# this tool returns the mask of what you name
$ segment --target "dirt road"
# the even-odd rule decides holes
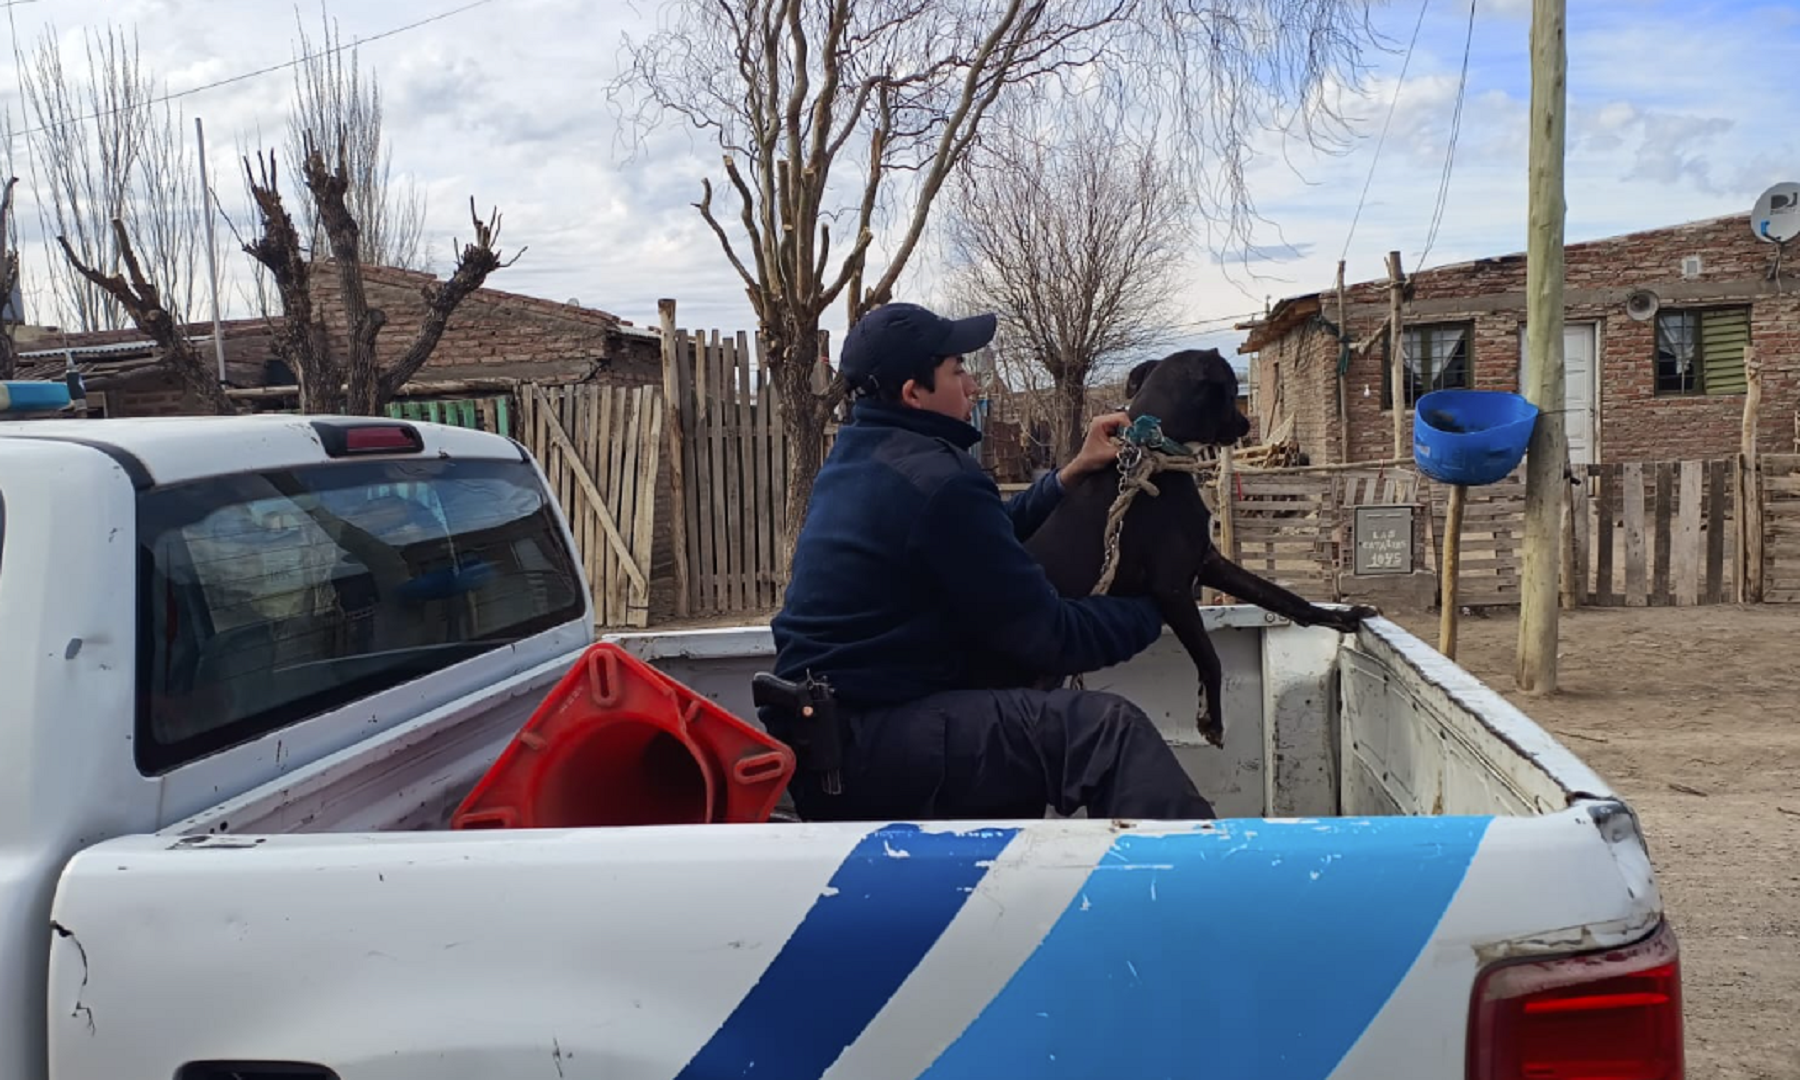
[[[1458,660],[1552,731],[1631,800],[1643,819],[1662,892],[1682,945],[1690,1075],[1695,1080],[1800,1080],[1800,732],[1800,605],[1666,609],[1587,609],[1563,615],[1560,694],[1543,700],[1512,693],[1517,620],[1511,616],[1462,620]],[[1436,617],[1401,617],[1397,620],[1435,644]]]

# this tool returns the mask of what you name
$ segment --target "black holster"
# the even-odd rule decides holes
[[[817,774],[821,790],[830,795],[841,795],[842,739],[835,697],[827,681],[809,675],[803,682],[791,682],[767,673],[758,673],[752,678],[753,704],[760,710],[768,710],[782,716],[785,739],[794,749],[799,767],[806,772]]]

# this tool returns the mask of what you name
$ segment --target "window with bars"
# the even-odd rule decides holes
[[[1410,408],[1423,394],[1442,389],[1472,388],[1474,384],[1471,356],[1472,323],[1445,323],[1404,326],[1402,334],[1405,375],[1405,405]],[[1382,410],[1392,409],[1392,355],[1384,355],[1382,367]]]
[[[1663,309],[1656,316],[1655,374],[1657,395],[1724,395],[1745,393],[1747,385],[1743,360],[1750,338],[1749,307],[1724,308],[1690,309]]]

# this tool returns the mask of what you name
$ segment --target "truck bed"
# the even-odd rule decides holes
[[[1199,738],[1193,718],[1197,695],[1193,666],[1171,633],[1131,662],[1086,677],[1087,688],[1119,692],[1146,709],[1221,817],[1301,817],[1427,815],[1536,815],[1565,809],[1578,799],[1611,797],[1603,781],[1503,698],[1391,621],[1371,620],[1354,640],[1322,628],[1301,628],[1249,606],[1205,608],[1205,618],[1224,667],[1226,745],[1213,749]],[[162,835],[253,834],[439,830],[554,680],[574,661],[571,655],[521,676],[480,711],[450,705],[172,825]],[[624,633],[607,637],[743,718],[755,717],[749,699],[750,676],[769,665],[774,651],[766,626],[697,631]]]
[[[645,1080],[751,1075],[838,1080],[1199,1075],[1344,1080],[1460,1075],[1484,1030],[1471,1020],[1480,978],[1503,964],[1673,948],[1637,822],[1592,773],[1516,710],[1397,627],[1377,619],[1352,641],[1236,608],[1206,613],[1227,670],[1227,746],[1202,746],[1193,725],[1193,671],[1171,639],[1087,685],[1126,692],[1149,709],[1225,819],[1216,822],[1036,821],[788,823],[444,832],[444,817],[536,700],[527,677],[508,706],[469,716],[449,709],[182,823],[165,835],[122,837],[77,854],[58,883],[49,974],[52,1076],[175,1075],[189,1063],[314,1062],[347,1079],[555,1074]],[[766,629],[620,635],[616,638],[670,674],[743,714],[751,674],[770,660]]]

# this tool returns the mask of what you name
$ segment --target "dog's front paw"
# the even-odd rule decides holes
[[[1327,618],[1323,620],[1323,624],[1343,634],[1352,634],[1358,631],[1365,620],[1379,616],[1379,609],[1365,605],[1356,605],[1346,609],[1333,609],[1328,612]]]
[[[1222,748],[1224,740],[1224,727],[1222,717],[1215,717],[1204,711],[1197,716],[1199,732],[1207,743],[1216,748]]]

